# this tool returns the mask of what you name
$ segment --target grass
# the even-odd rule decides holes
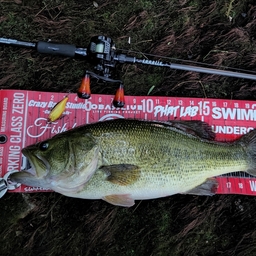
[[[255,197],[228,195],[218,195],[212,198],[178,195],[162,199],[137,202],[135,207],[127,209],[112,206],[102,201],[92,201],[69,198],[53,193],[39,193],[23,196],[16,194],[8,194],[1,200],[0,211],[0,255],[7,255],[117,255],[240,255],[254,255],[256,240],[254,211]],[[150,54],[252,70],[256,69],[255,52],[256,5],[253,1],[214,0],[209,1],[191,0],[180,1],[166,0],[155,1],[141,0],[133,1],[97,0],[98,7],[93,6],[93,1],[65,0],[34,1],[30,0],[0,1],[0,36],[36,42],[50,39],[57,42],[74,44],[81,47],[87,47],[91,36],[102,34],[112,37],[118,49],[126,49],[129,54],[144,58],[146,54]],[[183,71],[171,70],[139,65],[126,64],[117,66],[114,74],[124,81],[126,94],[135,95],[150,95],[246,99],[255,99],[255,81],[229,78]],[[41,55],[31,50],[5,46],[0,46],[0,88],[48,91],[75,92],[86,69],[92,70],[92,66],[82,60]],[[115,94],[116,87],[110,84],[103,86],[95,82],[92,85],[92,93]],[[162,57],[161,61],[171,61]],[[129,36],[132,42],[127,44]]]

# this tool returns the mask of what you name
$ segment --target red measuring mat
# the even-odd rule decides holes
[[[129,118],[164,121],[176,119],[189,120],[199,120],[204,121],[210,124],[216,134],[216,140],[226,141],[235,139],[255,128],[256,114],[256,103],[251,101],[211,99],[189,98],[161,97],[145,96],[126,96],[125,101],[125,107],[118,109],[112,106],[113,96],[109,95],[92,95],[91,98],[86,100],[78,98],[76,94],[69,94],[65,110],[61,118],[51,123],[48,122],[48,117],[50,112],[57,102],[61,101],[67,94],[63,93],[56,93],[32,91],[12,90],[1,90],[0,93],[0,163],[0,177],[2,177],[8,172],[15,170],[20,170],[26,168],[27,162],[26,158],[21,154],[21,149],[26,146],[51,137],[58,133],[68,130],[79,125],[116,118]],[[238,170],[234,170],[234,173],[217,177],[219,184],[217,193],[222,194],[237,194],[256,195],[256,178],[253,177]],[[36,187],[28,187],[23,185],[13,192],[30,192],[47,191],[42,188]]]

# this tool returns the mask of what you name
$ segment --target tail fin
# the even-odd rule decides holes
[[[256,129],[255,129],[244,135],[238,140],[239,144],[243,146],[244,149],[248,156],[248,159],[249,169],[246,171],[250,174],[254,176],[256,176]]]

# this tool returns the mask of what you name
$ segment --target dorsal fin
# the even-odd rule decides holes
[[[204,122],[197,120],[189,120],[191,121],[183,120],[172,120],[164,123],[166,124],[188,134],[199,137],[205,139],[210,140],[214,140],[215,138],[215,134],[213,131],[211,126],[205,122]]]

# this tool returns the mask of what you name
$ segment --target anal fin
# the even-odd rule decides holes
[[[215,195],[218,187],[218,183],[217,179],[213,178],[208,178],[205,182],[198,186],[190,190],[183,193],[184,194],[202,195],[210,196]]]
[[[134,199],[131,198],[130,194],[128,194],[114,195],[116,194],[112,195],[104,196],[102,199],[107,202],[113,205],[126,207],[130,207],[134,205],[135,203]]]

